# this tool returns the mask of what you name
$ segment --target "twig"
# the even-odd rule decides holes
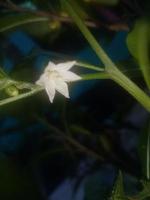
[[[56,15],[56,14],[45,11],[38,10],[34,10],[28,9],[18,6],[12,2],[7,0],[6,2],[0,2],[0,5],[8,9],[13,11],[22,13],[23,12],[34,14],[38,16],[47,17],[52,19],[53,20],[57,20],[64,23],[73,23],[72,19],[68,17]],[[89,27],[95,28],[99,26],[96,22],[89,20],[85,20],[85,24]]]
[[[95,159],[99,160],[104,161],[104,158],[94,151],[93,151],[89,149],[85,146],[80,143],[76,140],[70,136],[67,135],[62,131],[56,127],[50,124],[46,121],[38,117],[36,117],[38,120],[39,121],[43,124],[45,124],[46,127],[50,130],[56,133],[71,144],[72,146],[76,147],[79,151],[84,153]]]
[[[73,20],[67,16],[57,15],[55,13],[51,13],[46,11],[38,10],[33,10],[24,8],[19,6],[15,4],[9,0],[1,2],[0,1],[0,5],[7,9],[17,12],[23,13],[22,12],[34,14],[35,15],[49,18],[53,20],[56,20],[63,23],[72,24],[73,22]],[[92,28],[96,28],[103,27],[112,31],[116,31],[123,30],[127,31],[129,29],[127,24],[115,23],[110,25],[105,23],[100,22],[91,20],[89,19],[85,19],[84,21],[86,25],[87,26]]]

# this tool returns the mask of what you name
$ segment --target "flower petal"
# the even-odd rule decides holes
[[[72,72],[68,71],[62,71],[61,74],[63,80],[67,82],[71,82],[81,80],[82,78],[76,74]]]
[[[52,104],[55,96],[55,82],[52,80],[47,80],[49,81],[45,82],[45,89],[48,95],[50,101]]]
[[[63,79],[56,79],[55,82],[55,88],[56,90],[67,98],[69,98],[69,92],[67,83],[64,82]]]
[[[49,61],[48,64],[45,69],[44,72],[49,72],[47,71],[55,70],[56,66],[53,62]]]
[[[46,82],[46,78],[45,74],[42,74],[39,79],[35,82],[37,85],[44,86],[45,80]]]
[[[60,71],[67,71],[73,67],[76,63],[76,61],[68,61],[70,62],[66,62],[58,64],[55,66],[55,70]]]

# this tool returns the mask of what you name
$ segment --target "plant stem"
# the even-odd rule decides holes
[[[132,81],[120,71],[108,56],[96,40],[92,34],[86,26],[79,16],[79,15],[77,12],[77,10],[74,10],[71,4],[71,1],[69,0],[62,0],[66,9],[70,15],[74,20],[80,30],[89,43],[96,54],[103,63],[105,66],[105,72],[107,72],[112,80],[113,80],[117,83],[132,95],[146,110],[150,112],[150,97],[145,93]]]
[[[100,79],[109,79],[110,77],[107,73],[103,72],[102,73],[98,73],[86,74],[80,76],[82,77],[81,81],[89,80]]]
[[[105,66],[114,65],[110,58],[109,58],[105,52],[100,46],[99,44],[88,29],[84,24],[79,16],[79,12],[78,14],[77,11],[75,11],[71,5],[70,1],[66,0],[62,0],[68,12],[75,22],[80,30],[91,46],[99,58],[104,64]]]
[[[20,95],[8,98],[5,99],[0,101],[0,106],[2,106],[9,103],[20,100],[21,99],[26,98],[35,94],[42,91],[44,89],[41,87],[37,87],[37,88],[32,90],[29,92],[21,94]]]
[[[150,112],[150,97],[141,89],[132,81],[126,76],[121,72],[119,70],[118,72],[110,75],[110,78],[118,84],[123,88],[139,102],[146,110]]]
[[[76,64],[77,66],[89,69],[97,71],[103,71],[106,69],[102,68],[101,68],[97,66],[86,63],[81,62],[77,62]]]
[[[3,100],[0,101],[0,106],[2,106],[6,104],[11,103],[15,101],[17,101],[21,99],[26,98],[42,91],[43,89],[44,91],[44,88],[39,86],[34,87],[31,91],[30,91],[16,96],[7,98]],[[81,75],[82,79],[80,80],[86,80],[101,79],[105,79],[109,78],[109,75],[105,73],[101,72],[102,73],[97,73],[89,74]]]
[[[99,160],[103,161],[104,159],[101,155],[94,151],[93,151],[87,147],[83,145],[82,144],[72,137],[67,135],[62,131],[56,127],[49,123],[45,120],[45,122],[43,119],[39,118],[36,119],[40,120],[38,121],[44,124],[49,130],[54,132],[55,133],[59,136],[63,136],[61,137],[73,146],[76,147],[79,151],[84,153],[93,158],[97,160]]]

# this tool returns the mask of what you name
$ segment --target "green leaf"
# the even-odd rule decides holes
[[[127,39],[127,43],[130,53],[136,58],[141,69],[146,83],[149,89],[150,89],[150,59],[149,55],[150,51],[149,52],[150,42],[150,24],[149,20],[145,19],[141,19],[137,21],[133,29],[128,35]]]
[[[127,200],[127,198],[125,196],[123,182],[123,177],[121,171],[119,171],[119,174],[115,183],[114,186],[112,193],[111,200]]]
[[[0,32],[6,31],[10,29],[15,28],[21,25],[30,23],[44,21],[48,21],[48,18],[47,17],[35,16],[37,15],[27,13],[25,14],[19,13],[21,14],[11,14],[0,18]]]
[[[25,24],[21,26],[21,30],[25,31],[26,32],[30,35],[39,40],[49,44],[50,43],[54,41],[59,35],[61,32],[61,23],[57,20],[52,20],[50,21],[40,21],[38,22]]]
[[[148,180],[150,180],[150,120],[148,120],[148,123],[147,123],[145,128],[144,129],[143,133],[141,135],[140,140],[139,147],[138,147],[141,160],[141,162],[143,174],[147,179]]]

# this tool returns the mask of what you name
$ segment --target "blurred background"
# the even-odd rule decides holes
[[[16,199],[49,200],[93,200],[108,199],[111,195],[113,186],[119,170],[123,171],[125,188],[127,194],[135,194],[139,188],[138,181],[142,176],[142,165],[140,161],[139,142],[144,140],[141,137],[142,132],[147,129],[148,113],[125,91],[113,82],[109,80],[75,82],[69,85],[70,95],[70,100],[66,99],[57,93],[54,103],[50,103],[44,91],[38,94],[28,98],[8,104],[0,108],[0,200]],[[72,20],[67,14],[61,2],[57,0],[16,0],[12,1],[6,0],[0,0],[0,64],[4,71],[12,78],[16,80],[28,81],[34,83],[39,77],[48,61],[59,62],[71,60],[78,60],[97,65],[102,65]],[[91,30],[108,54],[124,73],[130,77],[143,88],[145,87],[137,62],[130,54],[126,43],[127,37],[134,25],[136,20],[142,17],[149,17],[149,11],[150,5],[149,1],[131,0],[80,0],[72,2],[76,5],[80,5],[82,9],[78,9],[86,24]],[[77,74],[89,72],[78,67],[73,68]],[[2,94],[1,99],[6,95]]]

